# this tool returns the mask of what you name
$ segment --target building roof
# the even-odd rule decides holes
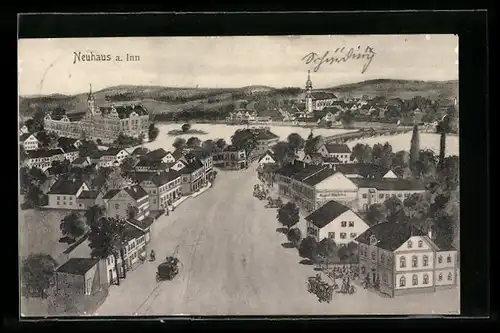
[[[268,150],[258,161],[259,162],[267,156],[269,156],[275,161],[276,161],[276,157],[274,153],[272,151]]]
[[[114,106],[119,118],[122,119],[129,118],[132,113],[133,112],[134,112],[139,116],[148,115],[149,113],[148,112],[142,105],[138,104],[124,104],[122,105],[116,105]],[[99,108],[102,114],[104,115],[109,114],[112,110],[113,106],[105,106]]]
[[[291,177],[298,172],[310,167],[307,163],[300,161],[295,160],[293,164],[290,164],[283,166],[276,171],[276,173],[286,177]]]
[[[323,157],[323,162],[328,163],[341,163],[339,159],[338,158],[334,156],[333,157],[327,156],[329,157]]]
[[[45,150],[47,149],[26,151],[26,153],[30,159],[40,158],[51,157],[55,155],[63,155],[64,153],[63,149],[58,148],[57,149],[53,149]]]
[[[389,251],[394,251],[407,241],[411,236],[426,236],[426,233],[412,224],[408,223],[401,223],[385,222],[383,223],[377,224],[371,227],[356,238],[358,242],[369,245],[371,236],[374,235],[377,241],[376,246]]]
[[[142,231],[145,231],[153,224],[154,220],[154,219],[148,216],[146,218],[145,216],[142,220],[132,219],[128,219],[127,221],[134,226]]]
[[[73,195],[75,195],[80,188],[84,183],[83,181],[73,179],[71,180],[67,180],[60,178],[53,184],[48,193],[49,194]]]
[[[72,122],[80,121],[81,120],[86,116],[87,112],[73,112],[71,113],[67,113],[66,115],[68,119]]]
[[[180,173],[176,171],[172,170],[167,172],[162,172],[158,174],[154,174],[154,175],[151,179],[152,182],[158,187],[166,184],[180,177]]]
[[[123,189],[126,192],[136,201],[148,196],[148,193],[139,185],[132,185],[134,186],[127,187]]]
[[[382,178],[388,172],[392,169],[376,164],[368,163],[349,163],[347,164],[340,164],[336,166],[336,169],[341,172],[346,176],[353,175],[358,175],[364,178]]]
[[[179,171],[183,174],[189,174],[194,172],[199,169],[204,167],[203,163],[198,159],[195,159],[190,162],[188,162],[184,168]]]
[[[228,152],[236,152],[240,150],[236,147],[232,145],[226,145],[228,146],[224,147],[223,151]]]
[[[24,133],[26,134],[21,134],[20,137],[20,141],[24,142],[27,139],[33,134],[30,133]],[[36,136],[35,137],[36,139]]]
[[[176,161],[184,157],[184,151],[181,149],[176,149],[172,154],[172,155]]]
[[[143,172],[131,171],[133,172],[128,172],[127,175],[129,177],[133,180],[139,183],[140,183],[143,181],[151,181],[153,176],[156,174],[152,172]]]
[[[135,226],[128,224],[124,232],[124,236],[125,240],[129,241],[135,239],[136,239],[144,235],[146,233]]]
[[[122,148],[112,147],[102,152],[102,156],[114,156],[119,155],[117,154],[123,150]]]
[[[328,202],[316,210],[306,217],[306,221],[310,222],[314,225],[319,228],[323,228],[336,218],[350,209],[350,208],[342,204],[332,200]]]
[[[79,151],[79,149],[74,146],[69,146],[65,148],[63,148],[64,153],[80,152]]]
[[[99,262],[99,259],[85,258],[71,258],[62,265],[55,270],[59,273],[64,273],[76,275],[84,275]]]
[[[142,159],[156,160],[160,160],[164,158],[164,157],[169,153],[162,148],[160,148],[149,152],[142,156]]]
[[[84,191],[86,190],[82,191],[78,198],[81,199],[96,199],[98,196],[99,195],[99,191],[92,190]]]
[[[330,153],[342,154],[345,153],[351,153],[351,149],[345,144],[338,144],[332,143],[329,143],[325,144],[325,147],[329,154]]]
[[[388,191],[402,191],[421,190],[425,190],[425,185],[421,182],[404,179],[396,178],[352,178],[351,180],[360,188],[376,188],[377,190]]]
[[[325,169],[326,168],[325,166],[317,165],[307,165],[307,167],[300,170],[290,177],[294,179],[301,182],[307,179],[321,171]]]
[[[65,148],[72,146],[79,140],[77,139],[64,137],[60,137],[59,139],[58,137],[58,146],[64,149]]]
[[[322,100],[333,99],[337,99],[337,96],[334,94],[330,92],[316,91],[318,92],[312,92],[312,98],[316,100]]]
[[[73,160],[72,164],[82,164],[86,162],[88,162],[88,157],[78,157],[74,160]]]
[[[139,148],[135,148],[132,152],[133,155],[144,155],[148,153],[148,150],[146,148],[142,147],[137,147]]]
[[[111,199],[122,190],[118,189],[112,189],[108,191],[103,197],[103,199]]]
[[[322,167],[324,168],[303,180],[302,181],[303,183],[312,187],[313,187],[324,180],[335,174],[337,172],[332,168],[326,167]]]

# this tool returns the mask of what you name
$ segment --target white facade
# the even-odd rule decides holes
[[[269,153],[266,154],[266,155],[262,157],[259,161],[259,165],[272,164],[273,164],[277,162],[273,159]]]
[[[308,236],[314,237],[318,242],[326,238],[334,240],[336,244],[347,244],[355,240],[355,238],[368,229],[369,227],[359,216],[352,211],[348,210],[337,217],[321,229],[309,222],[307,224]],[[314,230],[316,231],[313,234],[308,232]]]
[[[350,157],[351,159],[351,153],[349,152],[348,154],[347,152],[343,153],[331,153],[327,151],[326,145],[324,145],[319,148],[318,152],[322,155],[326,157],[336,158],[342,163],[349,163],[351,162]]]
[[[315,209],[317,209],[330,200],[334,200],[350,207],[353,207],[353,202],[357,199],[358,187],[352,181],[339,172],[338,172],[327,178],[315,185]]]
[[[89,190],[89,188],[86,183],[83,183],[75,194],[57,194],[59,193],[52,194],[48,194],[48,204],[45,208],[59,209],[63,209],[76,210],[80,209],[78,204],[77,199],[81,192]]]
[[[36,137],[33,134],[28,137],[28,138],[24,140],[23,145],[24,150],[26,151],[35,150],[39,149],[39,142]]]

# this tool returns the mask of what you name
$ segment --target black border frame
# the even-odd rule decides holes
[[[488,116],[488,31],[486,11],[455,11],[415,12],[304,13],[227,13],[223,14],[177,13],[131,14],[53,15],[49,14],[23,15],[18,18],[18,38],[133,36],[257,35],[330,34],[387,34],[452,33],[459,35],[460,64],[459,69],[461,120],[460,126],[461,184],[461,288],[462,316],[472,317],[489,316],[489,196],[487,191],[489,183],[488,155],[489,145]],[[275,317],[265,317],[265,322],[253,321],[254,317],[237,317],[239,318],[216,323],[242,330],[244,325],[235,325],[245,323],[254,330],[264,326],[276,327]],[[332,322],[324,317],[286,317],[285,323],[295,319],[299,329],[311,329],[318,324]],[[195,317],[196,321],[186,320],[165,321],[168,327],[181,329],[192,328],[199,323],[213,323],[214,317]],[[369,321],[348,317],[335,317],[336,325],[348,321],[350,329],[368,322],[371,328],[389,324],[387,320]],[[92,329],[88,325],[97,322],[106,326],[111,322],[113,328],[122,329],[133,323],[94,321],[90,318],[79,318],[83,320],[70,329]],[[448,324],[455,327],[468,326],[463,319],[441,321],[437,320],[420,322],[439,326]],[[54,328],[54,322],[27,322],[23,321],[18,328]],[[411,319],[405,321],[397,320],[397,328],[409,328],[415,326],[415,321]],[[14,298],[9,304],[19,304],[17,289],[11,288]],[[4,324],[17,322],[18,308]],[[146,324],[161,328],[159,321],[151,317]],[[18,277],[12,273],[13,281],[10,286],[19,286]],[[409,317],[399,316],[392,320]],[[17,270],[17,259],[14,264]]]

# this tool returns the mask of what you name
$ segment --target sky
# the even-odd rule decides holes
[[[87,92],[91,83],[94,91],[117,85],[150,85],[176,87],[234,88],[255,85],[262,85],[274,87],[304,87],[309,69],[314,88],[326,88],[344,84],[379,78],[441,81],[458,79],[458,37],[453,35],[373,35],[325,36],[250,36],[216,37],[137,37],[45,39],[19,39],[18,55],[19,95],[74,94]],[[364,51],[371,46],[373,58],[364,72],[367,59],[350,59],[344,62],[324,63],[315,71],[318,62],[308,64],[306,56],[314,51],[320,59],[328,50],[329,55],[346,55],[349,49],[353,48],[356,54]],[[75,52],[86,54],[92,52],[97,55],[110,54],[112,60],[91,62],[75,61]],[[124,61],[127,54],[140,57],[140,61]],[[116,57],[121,57],[123,61],[116,61]]]

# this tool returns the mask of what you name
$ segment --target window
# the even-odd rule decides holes
[[[451,271],[448,275],[448,281],[451,281],[453,278]]]
[[[418,267],[418,260],[417,256],[413,255],[415,256],[412,256],[412,267]]]
[[[57,200],[60,200],[60,196],[57,196]]]
[[[384,271],[383,277],[383,281],[384,283],[388,283],[388,274],[385,272]]]
[[[375,236],[373,235],[371,235],[370,238],[370,245],[373,245],[377,243],[377,240]]]
[[[366,272],[365,268],[363,265],[361,268],[361,274],[365,274]]]
[[[410,248],[412,248],[412,242],[410,239],[407,243],[407,247]]]
[[[342,221],[341,223],[341,227],[347,227],[347,222],[346,221]]]
[[[406,266],[406,261],[405,257],[400,257],[400,266],[401,268],[405,268]]]
[[[438,263],[442,263],[442,257],[441,254],[438,258]]]
[[[418,247],[421,248],[423,247],[423,242],[424,241],[420,240],[418,242]]]
[[[428,266],[428,257],[429,256],[425,255],[423,257],[423,266]]]
[[[362,198],[365,199],[367,198],[367,194],[362,194]]]
[[[354,221],[349,221],[349,227],[354,227]]]
[[[374,250],[371,254],[372,260],[375,260],[376,258],[376,253]]]
[[[382,253],[380,259],[381,263],[384,264],[385,260],[385,255],[386,254]]]
[[[384,194],[379,194],[379,199],[383,199],[384,198]]]
[[[399,286],[401,287],[405,287],[406,283],[406,280],[404,276],[403,275],[400,279]]]
[[[120,207],[118,203],[116,204],[115,205],[115,209],[119,209],[119,207]]]
[[[340,233],[340,237],[341,239],[345,239],[346,237],[346,233]]]
[[[426,285],[429,283],[429,278],[428,274],[424,274],[423,279],[423,284]]]
[[[335,232],[328,232],[328,238],[333,239],[335,239]]]
[[[392,264],[392,257],[390,256],[388,256],[387,260],[387,264],[390,265]]]
[[[448,255],[447,258],[447,263],[451,263],[452,262],[451,257],[451,255]]]
[[[443,277],[443,276],[441,272],[438,276],[438,281],[442,281]]]
[[[385,194],[385,198],[387,199],[390,198],[390,194]]]
[[[107,260],[107,264],[110,265],[111,263],[110,257],[108,257]]]
[[[350,233],[350,238],[356,238],[357,234],[355,233]]]
[[[57,205],[60,205],[60,203],[61,202],[57,201]]]
[[[415,273],[412,277],[412,285],[418,285],[418,277]]]

